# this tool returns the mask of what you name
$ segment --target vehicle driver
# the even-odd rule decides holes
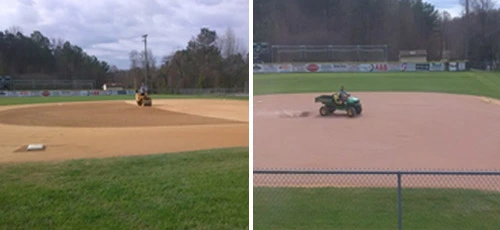
[[[341,88],[339,92],[339,98],[342,103],[346,103],[345,102],[347,99],[349,95],[345,90],[343,85],[342,87],[341,85]]]
[[[148,91],[147,87],[144,83],[143,81],[139,90],[139,93],[142,95],[147,95],[147,91]]]

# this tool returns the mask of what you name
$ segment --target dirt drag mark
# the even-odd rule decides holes
[[[385,170],[500,170],[500,106],[484,103],[477,97],[458,95],[427,93],[352,93],[360,98],[363,108],[363,114],[356,118],[348,118],[342,110],[337,115],[329,117],[320,117],[318,111],[321,104],[314,103],[314,98],[320,94],[254,96],[254,169],[286,169]],[[280,111],[301,111],[310,112],[310,116],[284,119],[278,115]],[[268,185],[263,176],[253,178],[255,184]],[[299,185],[314,184],[313,178],[302,180]],[[387,182],[380,181],[381,184],[396,183],[393,177]],[[291,185],[292,181],[283,178],[283,184]],[[361,184],[350,180],[346,186]]]
[[[197,150],[213,148],[248,146],[248,101],[208,100],[189,99],[187,100],[153,100],[153,107],[139,107],[128,101],[41,104],[35,105],[6,106],[0,107],[0,156],[0,162],[12,162],[58,160],[97,157],[106,157],[130,155],[139,155],[159,153]],[[48,146],[44,152],[14,152],[19,148],[28,144],[36,144],[42,143]],[[190,101],[184,104],[192,105],[178,108],[185,101]]]

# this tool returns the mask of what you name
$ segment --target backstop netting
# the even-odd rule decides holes
[[[273,63],[296,62],[388,62],[388,45],[353,45],[349,46],[329,45],[271,45],[271,58]]]

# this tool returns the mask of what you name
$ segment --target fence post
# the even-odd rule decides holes
[[[398,229],[401,230],[402,230],[402,199],[401,192],[402,194],[401,176],[402,176],[401,172],[398,172],[397,174],[397,178],[398,202]]]

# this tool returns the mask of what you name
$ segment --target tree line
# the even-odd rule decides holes
[[[80,79],[91,80],[95,80],[98,84],[103,82],[109,73],[110,67],[106,62],[86,53],[79,47],[61,39],[50,39],[42,34],[40,31],[34,31],[28,36],[22,33],[19,28],[13,27],[0,33],[0,76],[6,75],[18,78],[30,78],[68,80],[76,80]]]
[[[390,61],[398,60],[399,50],[411,50],[426,49],[430,60],[441,60],[445,54],[442,50],[448,50],[451,60],[468,60],[479,65],[500,60],[500,9],[496,7],[492,0],[469,0],[470,8],[468,16],[462,16],[451,18],[449,12],[439,12],[433,4],[419,0],[322,0],[309,1],[305,0],[254,0],[254,42],[267,42],[278,45],[388,45],[388,53]],[[460,2],[464,6],[465,0],[456,0]]]
[[[147,53],[149,66],[148,71],[146,71],[146,51],[141,51],[133,50],[129,53],[130,63],[130,69],[126,71],[121,71],[116,75],[120,75],[122,79],[127,79],[128,86],[137,88],[141,82],[146,81],[148,86],[157,91],[175,92],[179,89],[188,88],[198,88],[202,89],[211,88],[243,88],[248,84],[249,68],[249,55],[246,51],[246,44],[241,44],[233,30],[229,27],[222,36],[219,36],[216,31],[206,28],[201,28],[199,34],[188,41],[187,45],[184,49],[173,52],[169,55],[164,56],[158,65],[158,60],[153,54],[152,50],[148,49]]]
[[[248,55],[245,49],[247,45],[240,42],[232,29],[228,28],[224,35],[220,36],[215,31],[208,28],[202,28],[197,36],[188,41],[186,48],[174,52],[158,61],[151,49],[147,50],[149,71],[146,71],[146,60],[144,51],[133,50],[129,53],[130,61],[130,69],[120,70],[115,66],[111,66],[106,62],[84,52],[82,48],[61,39],[50,39],[38,31],[34,31],[28,36],[24,35],[19,28],[14,27],[0,33],[0,76],[8,75],[14,78],[73,80],[83,79],[95,81],[97,87],[107,83],[121,83],[127,88],[138,88],[145,80],[150,88],[158,92],[174,92],[182,88],[242,88],[248,85],[249,64]]]

